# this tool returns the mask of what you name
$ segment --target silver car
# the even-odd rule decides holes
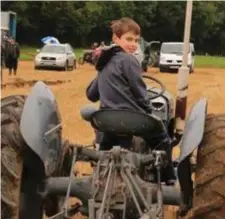
[[[46,68],[57,68],[62,69],[66,71],[76,68],[76,57],[70,44],[50,44],[43,46],[44,47],[40,50],[41,51],[37,50],[39,52],[35,57],[34,63],[35,69]]]

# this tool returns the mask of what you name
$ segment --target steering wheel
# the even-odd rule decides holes
[[[160,92],[154,95],[149,97],[149,100],[155,99],[161,96],[162,96],[166,89],[165,88],[165,87],[162,82],[161,82],[157,79],[151,76],[147,75],[142,75],[143,78],[147,78],[149,80],[156,82],[158,85],[159,83],[160,88]]]

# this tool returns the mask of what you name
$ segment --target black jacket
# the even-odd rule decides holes
[[[147,93],[146,86],[141,76],[142,71],[140,65],[134,56],[126,53],[118,46],[114,46],[109,49],[103,51],[96,65],[98,73],[97,77],[91,82],[87,89],[86,94],[89,100],[93,102],[100,100],[100,108],[105,109],[109,108],[112,109],[129,109],[144,112],[150,113],[149,101]]]
[[[20,48],[18,43],[16,42],[13,44],[12,44],[8,42],[7,44],[6,42],[6,49],[5,47],[6,55],[5,53],[6,59],[13,60],[11,59],[17,60],[20,56]]]

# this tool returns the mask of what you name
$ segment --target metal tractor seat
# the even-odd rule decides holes
[[[96,129],[101,132],[107,133],[111,133],[117,135],[133,135],[143,137],[147,136],[149,138],[155,138],[167,135],[167,131],[161,119],[154,115],[151,115],[135,111],[130,110],[116,109],[105,109],[103,110],[99,110],[93,113],[90,120],[92,127]]]

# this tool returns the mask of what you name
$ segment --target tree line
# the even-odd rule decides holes
[[[41,43],[40,39],[45,36],[51,35],[56,37],[63,42],[69,42],[75,47],[87,47],[94,42],[106,41],[107,42],[111,41],[110,21],[126,16],[133,18],[140,26],[142,30],[142,35],[146,41],[158,40],[161,41],[183,41],[184,26],[186,2],[179,1],[175,2],[163,1],[113,1],[109,2],[99,1],[43,1],[39,2],[29,1],[14,1],[12,2],[2,1],[2,11],[12,10],[17,13],[17,39],[20,44],[37,45]],[[193,7],[191,36],[191,40],[195,45],[197,53],[202,54],[207,53],[213,55],[225,55],[225,1],[219,1],[206,2],[198,1],[193,1]]]

